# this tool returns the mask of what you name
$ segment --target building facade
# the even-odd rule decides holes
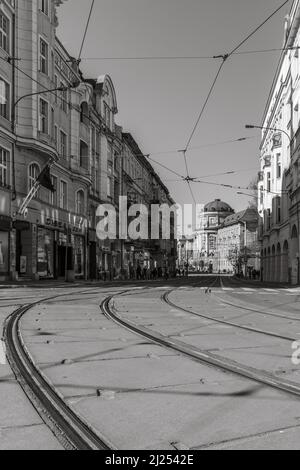
[[[11,85],[13,81],[13,70],[9,59],[15,52],[14,34],[16,13],[14,2],[10,0],[1,2],[0,15],[0,280],[9,277],[11,264],[14,260],[11,254],[11,248],[14,244],[14,240],[11,232],[12,226],[12,218],[11,203],[13,187],[13,156],[14,138],[11,121],[11,111],[12,90]]]
[[[95,79],[84,78],[78,62],[69,54],[56,36],[57,11],[62,0],[2,0],[0,8],[0,279],[28,279],[59,278],[68,280],[110,278],[120,276],[124,263],[124,248],[120,239],[100,241],[96,236],[97,210],[100,204],[112,204],[118,212],[119,196],[128,192],[123,184],[124,170],[123,166],[124,150],[128,144],[115,120],[118,111],[116,93],[110,75],[102,75]],[[172,202],[167,189],[162,184],[151,166],[139,156],[135,164],[135,172],[141,171],[143,189],[139,198],[149,204],[153,195],[153,188],[156,184],[164,198]],[[45,172],[47,182],[37,186],[37,182]]]
[[[193,262],[199,272],[219,272],[220,268],[219,266],[218,245],[217,243],[219,227],[222,225],[226,218],[234,213],[234,210],[226,203],[217,198],[216,200],[205,205],[202,213],[198,219],[199,228],[196,231],[195,236],[194,247]]]
[[[123,148],[122,171],[123,176],[121,186],[123,195],[127,197],[128,205],[128,209],[134,204],[142,204],[147,207],[148,213],[148,239],[142,238],[138,240],[131,240],[129,236],[124,244],[123,257],[123,265],[126,276],[132,277],[140,265],[141,269],[146,269],[151,273],[155,269],[163,272],[168,271],[170,275],[175,275],[176,268],[177,250],[175,235],[175,219],[171,213],[168,222],[170,225],[170,235],[167,240],[160,237],[156,239],[152,239],[151,234],[152,215],[151,208],[154,205],[171,207],[176,204],[171,197],[168,190],[154,170],[148,159],[142,152],[134,138],[130,133],[123,133]],[[158,222],[160,233],[162,228],[162,217]],[[129,217],[128,221],[129,225],[133,219]]]
[[[219,228],[217,238],[218,255],[219,263],[218,261],[219,272],[224,273],[235,274],[247,276],[256,271],[260,272],[260,245],[258,239],[258,231],[259,217],[256,209],[249,208],[241,212],[228,216]]]
[[[300,56],[298,48],[300,44],[300,1],[294,0],[289,16],[285,20],[284,50],[281,55],[280,61],[268,100],[263,119],[262,132],[260,168],[258,187],[259,196],[258,209],[261,218],[260,231],[262,267],[262,279],[266,281],[296,284],[300,282],[299,262],[300,204],[299,154],[300,86]]]

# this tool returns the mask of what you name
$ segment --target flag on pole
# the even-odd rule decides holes
[[[39,176],[38,175],[37,181],[41,186],[51,191],[51,192],[55,192],[55,189],[52,183],[50,172],[50,167],[48,164],[42,171]]]

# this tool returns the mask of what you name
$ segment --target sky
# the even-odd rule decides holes
[[[95,78],[104,74],[110,74],[116,90],[119,112],[115,121],[127,131],[131,132],[145,154],[153,153],[152,158],[186,177],[183,155],[177,151],[185,147],[220,63],[220,60],[114,60],[102,58],[149,56],[207,56],[223,54],[231,50],[283,2],[279,0],[96,0],[82,55],[81,68],[86,78]],[[260,124],[271,86],[280,52],[233,55],[225,64],[208,106],[191,143],[191,149],[187,154],[190,177],[198,177],[236,170],[236,174],[206,178],[205,181],[246,187],[256,176],[259,170],[259,131],[244,129],[247,123]],[[58,9],[59,27],[57,32],[58,36],[71,55],[78,56],[89,11],[91,0],[66,0]],[[290,11],[292,1],[284,8],[244,45],[241,51],[249,51],[283,47],[284,16]],[[197,203],[201,204],[219,198],[227,202],[238,212],[248,206],[249,196],[238,195],[237,191],[212,185],[194,183],[192,187]],[[154,167],[168,188],[175,201],[181,204],[187,204],[193,201],[187,185],[173,174],[153,163]],[[245,142],[221,144],[241,137],[251,137]]]

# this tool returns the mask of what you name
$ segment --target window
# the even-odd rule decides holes
[[[58,77],[56,74],[54,79],[55,83],[55,90],[56,88],[55,95],[55,104],[59,103],[58,102],[58,90],[57,92],[58,84]]]
[[[43,134],[48,134],[49,130],[48,119],[48,103],[44,100],[41,97],[40,99],[40,121],[39,126],[40,132],[45,133]]]
[[[214,235],[210,235],[209,240],[209,248],[210,252],[212,252],[216,250],[216,244],[217,240],[215,236]]]
[[[62,81],[60,84],[60,87],[65,87],[65,89],[61,91],[61,109],[65,112],[67,112],[68,99],[68,95],[67,91],[66,86]]]
[[[62,131],[60,131],[60,153],[61,157],[66,158],[67,156],[67,135]]]
[[[40,9],[44,14],[48,16],[49,14],[49,0],[40,0]]]
[[[111,125],[111,112],[109,107],[105,102],[104,104],[104,116],[105,124],[106,124],[109,129]]]
[[[54,139],[56,143],[56,148],[58,148],[58,129],[57,125],[54,125]]]
[[[108,197],[112,197],[112,177],[113,173],[112,166],[110,163],[108,166],[108,171],[107,188],[107,195]]]
[[[89,149],[88,145],[83,141],[81,139],[80,144],[80,166],[83,168],[88,169],[88,165]]]
[[[88,104],[87,102],[83,102],[81,105],[80,110],[80,119],[81,123],[83,123],[87,125],[89,124],[89,111]]]
[[[267,191],[270,192],[271,192],[271,174],[269,171],[267,174]]]
[[[48,75],[49,64],[47,63],[49,62],[48,57],[48,45],[41,37],[40,39],[40,72],[45,74]]]
[[[57,177],[51,175],[51,181],[54,188],[54,192],[50,191],[49,194],[50,195],[49,199],[49,203],[53,205],[53,206],[57,206]]]
[[[61,181],[60,184],[60,208],[63,209],[67,209],[67,184],[65,181]]]
[[[0,148],[0,186],[7,186],[8,184],[8,152],[2,148]]]
[[[76,193],[76,212],[79,214],[84,214],[85,212],[84,204],[85,200],[84,192],[85,191],[81,190]]]
[[[32,163],[31,165],[30,163],[29,170],[28,187],[28,191],[30,191],[33,187],[40,173],[40,168],[38,164],[34,163]],[[35,194],[36,197],[37,193],[37,191]]]
[[[107,182],[107,195],[108,197],[112,197],[112,181],[111,177],[108,177]]]
[[[262,185],[260,188],[260,204],[263,205],[264,203],[264,189]]]
[[[271,210],[269,209],[267,209],[267,230],[270,230],[271,226]]]
[[[10,48],[9,40],[10,28],[10,24],[8,18],[2,13],[4,12],[0,12],[0,47],[8,53],[9,53],[9,46]]]
[[[51,136],[54,140],[55,136],[55,115],[54,108],[51,108]]]
[[[278,197],[276,201],[277,211],[277,224],[280,224],[281,222],[281,199]]]
[[[10,85],[6,82],[4,80],[0,79],[0,116],[8,120],[10,119]]]
[[[276,157],[276,170],[277,178],[280,179],[282,174],[281,158],[281,154],[277,154]]]

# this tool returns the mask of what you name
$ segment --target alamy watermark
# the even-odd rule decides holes
[[[114,240],[118,238],[121,240],[137,240],[141,239],[146,240],[150,239],[155,240],[160,239],[165,240],[176,239],[180,239],[184,236],[191,235],[195,226],[195,217],[199,212],[203,211],[203,205],[197,205],[187,204],[183,206],[178,204],[171,206],[167,204],[152,204],[148,206],[144,204],[137,204],[129,205],[127,196],[121,196],[119,199],[118,211],[115,206],[111,204],[100,204],[96,212],[96,216],[100,219],[96,226],[97,237],[101,240],[109,239]]]

